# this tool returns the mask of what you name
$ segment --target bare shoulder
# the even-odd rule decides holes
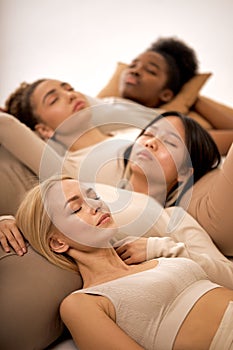
[[[68,314],[74,314],[76,310],[78,311],[81,316],[82,312],[86,313],[88,312],[92,312],[95,310],[102,311],[107,314],[107,315],[113,319],[115,319],[115,310],[113,305],[109,299],[105,297],[100,295],[80,293],[73,293],[69,295],[62,301],[62,302],[60,306],[60,311],[61,315]]]

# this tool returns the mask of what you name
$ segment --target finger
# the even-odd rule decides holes
[[[11,251],[10,246],[9,246],[6,238],[4,237],[6,236],[2,236],[0,239],[1,244],[3,249],[6,253],[9,253]]]
[[[120,246],[122,247],[115,248],[116,251],[118,255],[124,254],[123,253],[126,251],[126,247],[124,246]]]
[[[128,265],[130,265],[136,262],[134,260],[132,257],[129,257],[123,261]]]
[[[18,254],[16,255],[22,256],[24,253],[20,246],[19,245],[15,238],[12,234],[12,232],[8,230],[1,233],[1,241],[0,239],[3,248],[8,254],[10,251],[10,247]]]
[[[126,251],[120,255],[120,258],[125,261],[125,260],[129,258],[130,256],[129,252]]]
[[[17,240],[18,245],[24,254],[25,253],[27,252],[27,249],[25,241],[22,235],[15,225],[11,230],[12,233],[15,238],[16,242]]]

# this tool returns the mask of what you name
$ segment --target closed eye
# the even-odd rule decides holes
[[[52,99],[49,104],[49,105],[53,105],[58,99],[58,97],[57,97],[53,99]]]
[[[81,211],[82,207],[82,206],[77,209],[73,211],[72,210],[72,214],[75,214]]]
[[[166,143],[174,147],[178,147],[176,146],[178,145],[170,141],[166,140],[164,140],[164,143]]]
[[[153,137],[155,136],[151,133],[147,132],[145,133],[141,136],[149,137]]]
[[[154,71],[150,69],[147,69],[147,72],[155,76],[157,75],[157,72]]]

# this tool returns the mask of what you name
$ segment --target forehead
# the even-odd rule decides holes
[[[149,61],[147,62],[158,64],[160,66],[166,66],[166,61],[164,57],[160,54],[156,52],[150,51],[145,51],[137,56],[135,60],[140,60]]]
[[[66,179],[56,183],[54,187],[57,192],[61,192],[64,196],[66,198],[75,194],[82,196],[86,195],[86,193],[89,188],[84,184],[80,184],[77,180],[73,179]]]
[[[59,200],[63,202],[65,200],[69,197],[75,195],[81,196],[81,195],[85,190],[85,186],[80,185],[78,181],[71,179],[66,179],[64,180],[55,182],[49,189],[47,198],[50,203],[52,204],[53,202],[57,203],[58,201]]]
[[[56,89],[61,86],[63,82],[58,80],[46,79],[46,80],[40,83],[35,89],[33,95],[34,102],[38,102],[41,101],[46,93],[51,90]]]
[[[177,133],[181,136],[184,141],[185,137],[185,128],[182,121],[179,117],[173,116],[169,116],[171,117],[165,117],[160,119],[151,125],[149,128],[154,129],[163,129],[163,130]]]

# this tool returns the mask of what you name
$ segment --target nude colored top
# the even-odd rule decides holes
[[[208,291],[220,286],[207,280],[206,274],[196,263],[190,260],[183,258],[176,259],[172,258],[159,258],[159,263],[156,267],[145,271],[123,277],[89,288],[79,290],[73,293],[80,293],[102,295],[109,299],[114,306],[116,314],[116,323],[132,338],[141,345],[144,349],[151,350],[157,349],[162,350],[167,350],[172,349],[175,338],[185,318],[197,300]]]

